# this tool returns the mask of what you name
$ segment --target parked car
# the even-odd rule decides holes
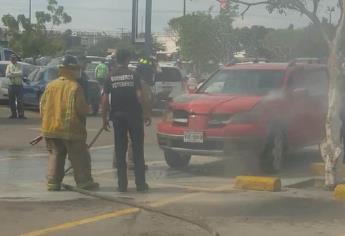
[[[164,64],[160,64],[161,72],[156,74],[155,79],[154,92],[155,98],[155,102],[154,107],[161,108],[165,107],[166,103],[172,99],[182,94],[186,93],[186,82],[184,77],[180,69],[174,65]]]
[[[5,101],[9,100],[8,95],[8,90],[9,80],[6,76],[6,71],[7,65],[11,62],[7,61],[0,61],[0,100]],[[22,66],[23,70],[23,79],[26,79],[32,71],[36,69],[37,67],[31,64],[26,63],[18,62]]]
[[[0,47],[0,61],[10,61],[11,54],[12,56],[13,54],[16,55],[19,60],[20,60],[20,56],[12,50],[8,48],[6,48]]]
[[[52,67],[42,67],[34,71],[29,75],[28,80],[24,85],[24,104],[37,108],[39,107],[40,98],[44,91],[48,83],[57,78],[58,78],[58,67],[54,66]],[[98,82],[93,80],[88,80],[88,101],[92,108],[92,113],[97,114],[99,110],[99,106],[101,97],[101,91],[100,86]]]
[[[158,124],[158,139],[159,145],[164,151],[167,164],[174,168],[180,168],[188,165],[192,155],[222,156],[226,157],[235,153],[241,153],[249,151],[258,158],[261,168],[267,172],[276,172],[281,169],[287,150],[317,144],[321,142],[327,110],[328,74],[326,65],[301,63],[297,61],[293,63],[265,63],[239,64],[228,66],[219,70],[208,79],[195,93],[178,97],[170,105],[164,120]]]
[[[85,72],[90,79],[95,80],[96,80],[95,75],[95,73],[96,67],[101,63],[97,61],[91,61],[93,62],[89,62],[87,65]]]

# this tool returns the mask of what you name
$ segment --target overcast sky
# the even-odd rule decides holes
[[[70,28],[74,30],[107,31],[118,31],[122,28],[129,30],[131,26],[131,8],[132,0],[59,0],[59,3],[65,6],[66,11],[71,15],[73,19],[72,23],[62,28]],[[281,28],[285,28],[292,24],[298,27],[308,24],[307,20],[299,15],[290,13],[286,16],[268,14],[265,9],[256,7],[249,11],[244,19],[239,18],[235,21],[236,26],[264,25],[268,27]],[[167,28],[167,24],[170,18],[181,16],[183,7],[183,0],[153,0],[153,32],[162,32]],[[0,16],[10,13],[15,15],[20,14],[28,14],[29,9],[28,4],[29,0],[0,0]],[[219,11],[219,4],[214,0],[187,0],[187,12],[198,11],[207,11],[210,7],[214,7],[214,15]],[[32,0],[33,11],[44,10],[46,6],[47,0]],[[141,12],[139,18],[143,19],[143,12]],[[334,0],[324,0],[328,3]],[[327,10],[323,9],[320,11],[324,12]],[[144,0],[139,0],[143,2]]]

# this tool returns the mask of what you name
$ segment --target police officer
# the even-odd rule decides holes
[[[126,155],[128,147],[128,133],[132,142],[134,165],[135,179],[136,187],[138,192],[146,192],[149,188],[145,178],[144,144],[144,122],[149,125],[150,121],[143,118],[143,110],[140,101],[142,94],[142,88],[140,80],[136,73],[132,72],[128,67],[130,60],[130,52],[124,48],[118,51],[116,56],[118,65],[117,69],[112,71],[104,86],[104,92],[102,101],[103,113],[103,122],[105,130],[109,130],[108,117],[108,113],[110,110],[110,119],[113,123],[115,144],[115,152],[117,168],[118,182],[118,190],[121,192],[126,192],[128,184],[127,173]],[[109,95],[111,95],[111,109],[109,109]]]

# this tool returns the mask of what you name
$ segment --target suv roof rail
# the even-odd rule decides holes
[[[267,63],[270,61],[266,58],[245,58],[241,59],[235,58],[231,60],[226,66],[232,66],[238,64],[252,64],[263,63]]]
[[[288,66],[291,67],[291,66],[295,66],[297,64],[325,64],[323,60],[320,58],[297,58],[295,59],[294,59],[290,61]]]

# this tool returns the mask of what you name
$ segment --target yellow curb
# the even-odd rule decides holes
[[[324,163],[320,162],[321,163],[312,163],[310,167],[312,174],[319,176],[324,176],[325,174],[325,167]],[[345,176],[345,165],[343,165],[343,173]]]
[[[264,191],[276,192],[281,191],[281,181],[279,178],[269,177],[249,176],[237,176],[235,180],[235,187],[241,189],[249,190]]]
[[[345,184],[341,184],[337,186],[334,193],[335,197],[336,200],[345,201]]]

